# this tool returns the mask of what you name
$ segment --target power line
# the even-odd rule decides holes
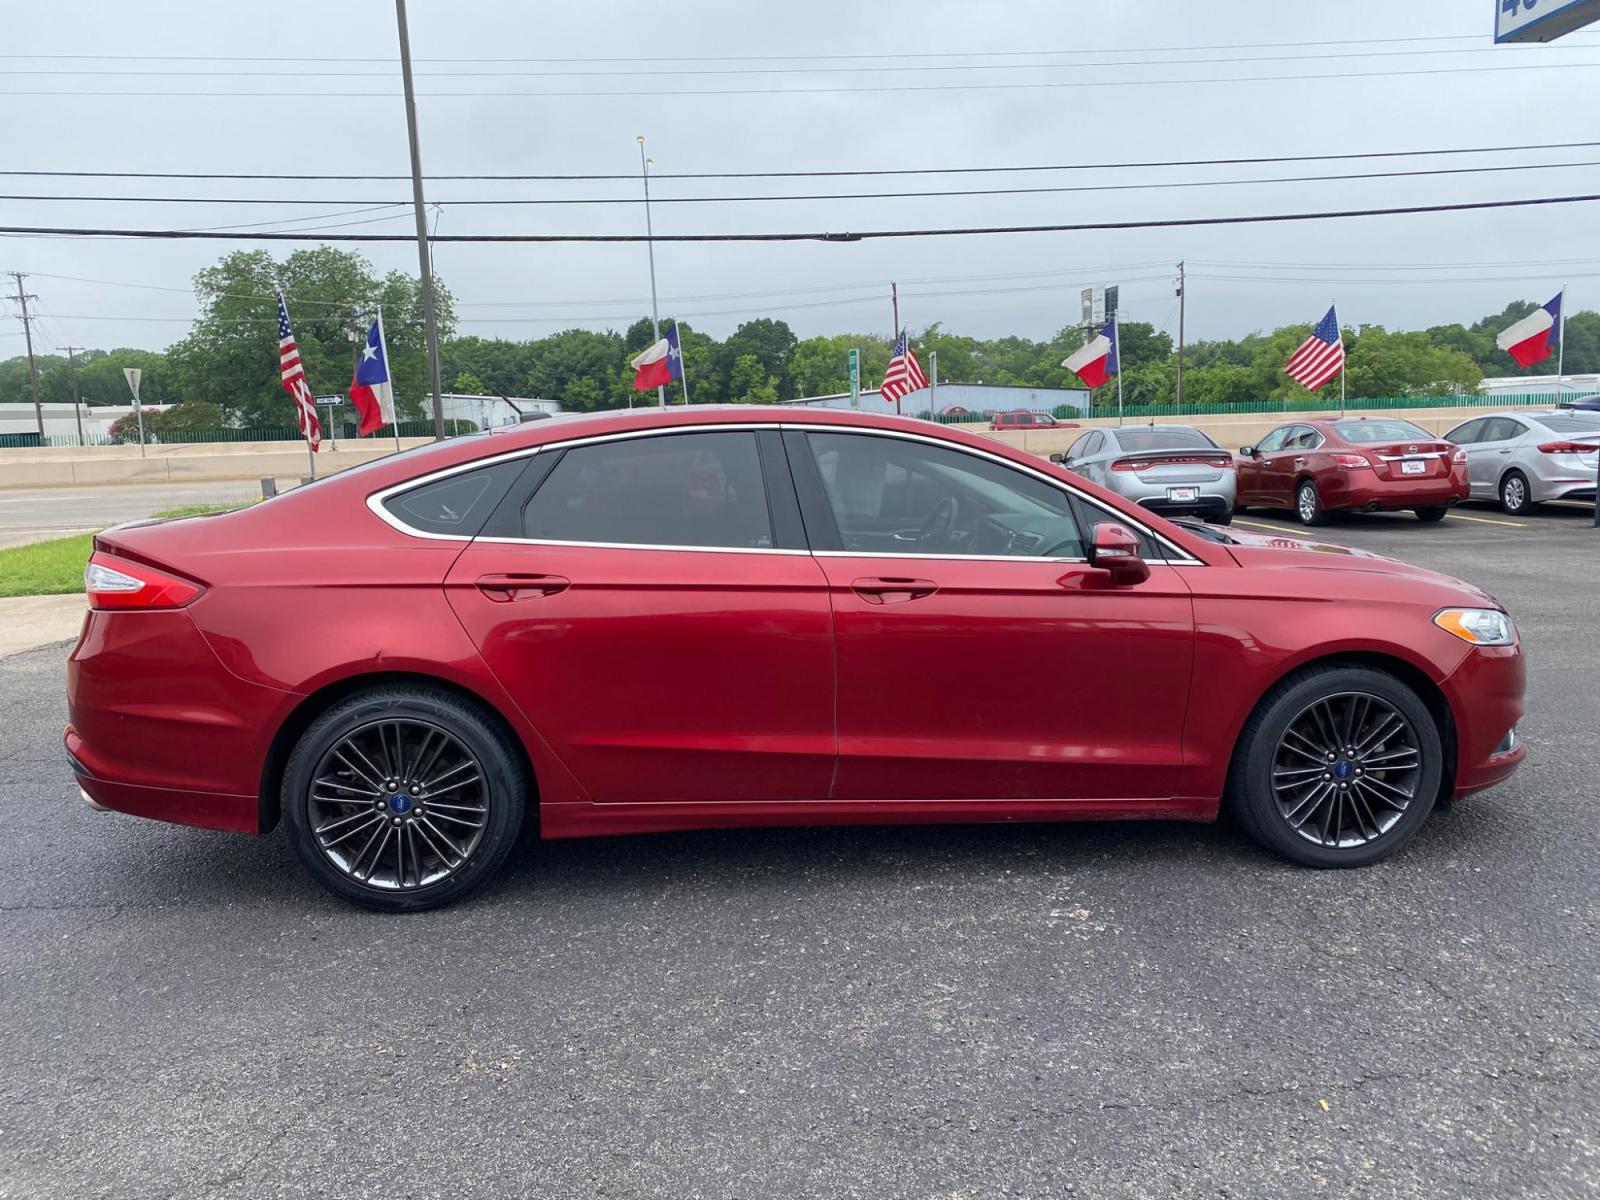
[[[879,192],[726,196],[653,197],[653,204],[695,204],[939,198],[983,196],[1084,193],[1296,183],[1309,183],[1532,171],[1600,166],[1600,162],[1590,160],[1549,163],[1480,165],[1407,170],[1213,180],[1182,180],[1161,182]],[[371,198],[332,199],[248,197],[108,196],[73,194],[0,194],[0,201],[27,201],[76,203],[317,206],[322,205],[369,205],[373,207],[326,214],[335,217],[406,205],[407,201],[382,201]],[[630,197],[573,197],[436,200],[435,205],[457,207],[496,207],[586,205],[638,205],[638,199]]]
[[[841,54],[753,55],[698,55],[676,56],[680,61],[812,61],[966,57],[977,56],[1002,57],[1128,53],[1144,53],[1252,49],[1301,48],[1326,46],[1404,44],[1456,41],[1482,42],[1482,33],[1355,39],[1172,46],[1008,50],[981,50],[933,52],[898,51]],[[266,61],[281,62],[281,56],[252,57],[217,54],[177,55],[145,55],[110,53],[55,53],[0,53],[0,60],[24,59],[114,61]],[[603,63],[636,61],[626,56],[580,57],[571,56],[490,58],[472,57],[416,57],[416,63]],[[309,57],[295,54],[296,63],[348,63],[348,57]],[[368,61],[398,64],[399,58],[375,58]]]
[[[652,173],[652,179],[680,179],[805,178],[1085,171],[1204,166],[1262,165],[1295,162],[1340,161],[1584,149],[1600,146],[1600,140],[1477,147],[1348,152],[1343,153],[1112,162],[1101,161],[1058,164],[952,167],[885,168],[836,170]],[[15,169],[0,171],[0,177],[30,177],[284,181],[410,181],[409,174],[331,174],[93,171]],[[426,176],[429,182],[460,181],[548,182],[621,180],[636,183],[636,174],[589,173],[585,174],[447,174]]]
[[[1277,223],[1362,217],[1523,208],[1600,201],[1599,193],[1521,199],[1265,214],[1028,225],[879,230],[852,232],[781,232],[654,235],[653,241],[671,243],[850,242],[879,239],[1121,230]],[[0,226],[0,235],[59,237],[114,237],[157,240],[304,241],[351,242],[409,242],[416,239],[400,234],[336,234],[321,237],[312,232],[248,232],[238,233],[148,229],[27,226]],[[646,234],[449,234],[431,238],[430,242],[460,244],[639,243],[653,240]]]
[[[810,74],[860,74],[958,72],[1117,69],[1148,66],[1207,65],[1270,62],[1274,63],[1355,59],[1370,61],[1421,56],[1506,55],[1503,47],[1486,46],[1382,51],[1346,51],[1324,54],[1286,54],[1169,59],[1129,59],[1082,62],[943,63],[936,65],[805,66],[671,67],[664,69],[640,69],[636,63],[617,69],[487,71],[471,70],[417,71],[418,76],[458,79],[537,77],[541,79]],[[142,78],[229,78],[280,77],[282,70],[175,70],[167,67],[153,70],[111,69],[97,65],[79,68],[0,68],[0,75],[29,77],[94,75]],[[391,79],[392,71],[351,71],[345,66],[326,71],[296,70],[299,77],[328,75],[348,79]],[[1587,51],[1593,46],[1571,45],[1538,49],[1535,53]]]
[[[478,99],[691,97],[753,95],[768,97],[862,93],[922,93],[927,92],[1188,86],[1204,84],[1314,81],[1412,76],[1430,76],[1530,70],[1593,69],[1594,63],[1529,63],[1387,70],[1376,71],[1170,78],[864,86],[834,86],[794,88],[652,89],[556,91],[552,90],[498,91],[416,92],[418,98]],[[309,91],[133,90],[0,90],[0,95],[17,97],[267,99],[276,101],[338,99],[398,99],[399,92],[313,90]]]

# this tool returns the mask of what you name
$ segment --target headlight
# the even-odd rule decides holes
[[[1436,614],[1433,620],[1439,627],[1469,643],[1482,646],[1501,646],[1513,644],[1516,639],[1515,629],[1508,615],[1496,609],[1445,609]]]

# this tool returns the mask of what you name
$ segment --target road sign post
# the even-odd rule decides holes
[[[141,457],[146,457],[145,438],[140,397],[140,383],[142,375],[142,368],[126,367],[123,371],[126,380],[130,388],[138,426],[138,435]]]
[[[850,385],[851,406],[854,410],[860,407],[860,358],[858,349],[853,348],[848,351],[848,366]]]

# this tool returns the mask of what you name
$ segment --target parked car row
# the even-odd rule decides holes
[[[1088,430],[1052,460],[1145,508],[1170,517],[1190,516],[1226,526],[1236,511],[1249,507],[1289,510],[1306,526],[1321,526],[1337,511],[1413,511],[1420,520],[1434,523],[1466,499],[1496,501],[1506,513],[1521,516],[1553,500],[1594,501],[1600,440],[1600,413],[1566,407],[1557,410],[1504,413],[1471,418],[1440,437],[1402,419],[1359,417],[1295,420],[1231,455],[1196,427],[1178,425],[1123,426]]]

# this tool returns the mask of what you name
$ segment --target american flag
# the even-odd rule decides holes
[[[308,384],[288,316],[283,295],[280,290],[277,294],[280,358],[282,385],[295,402],[298,426],[313,451],[320,448],[321,428],[313,394]]]
[[[880,393],[886,401],[898,402],[902,397],[912,392],[928,387],[928,382],[913,350],[909,347],[907,333],[902,329],[895,345],[893,354],[886,369]]]
[[[1339,373],[1343,367],[1345,355],[1334,305],[1329,310],[1310,336],[1297,349],[1285,365],[1284,371],[1308,390],[1316,390]]]

